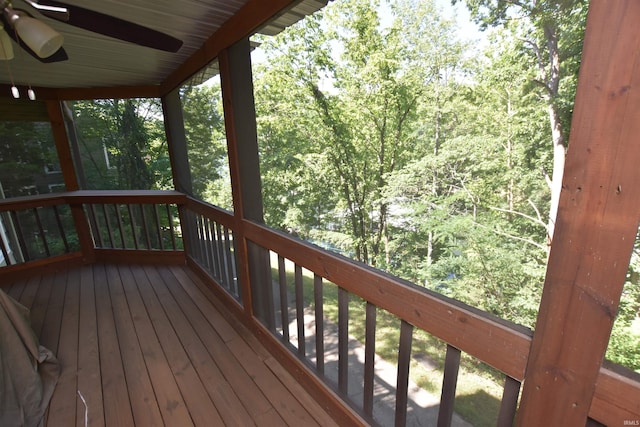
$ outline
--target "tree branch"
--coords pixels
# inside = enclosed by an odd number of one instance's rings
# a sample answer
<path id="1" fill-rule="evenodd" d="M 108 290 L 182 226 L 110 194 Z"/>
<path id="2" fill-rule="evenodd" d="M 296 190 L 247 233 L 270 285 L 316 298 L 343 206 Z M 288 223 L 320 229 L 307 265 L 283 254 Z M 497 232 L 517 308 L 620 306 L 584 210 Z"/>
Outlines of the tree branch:
<path id="1" fill-rule="evenodd" d="M 521 212 L 513 210 L 508 209 L 504 209 L 490 206 L 489 209 L 506 213 L 514 214 L 530 220 L 531 221 L 542 226 L 546 228 L 546 223 L 539 218 L 536 218 Z M 536 214 L 540 215 L 536 208 Z"/>
<path id="2" fill-rule="evenodd" d="M 532 240 L 513 235 L 508 233 L 497 230 L 474 221 L 473 223 L 477 226 L 491 231 L 496 234 L 505 237 L 515 240 L 523 242 L 533 246 L 545 252 L 546 253 L 548 249 L 546 245 L 540 244 Z"/>

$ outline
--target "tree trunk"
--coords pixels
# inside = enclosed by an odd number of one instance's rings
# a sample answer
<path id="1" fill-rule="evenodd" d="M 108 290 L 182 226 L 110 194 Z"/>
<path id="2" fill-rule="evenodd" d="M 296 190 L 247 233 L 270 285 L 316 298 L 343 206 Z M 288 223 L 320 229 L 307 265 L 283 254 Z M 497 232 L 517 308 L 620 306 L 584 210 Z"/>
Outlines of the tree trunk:
<path id="1" fill-rule="evenodd" d="M 553 168 L 550 186 L 551 194 L 551 198 L 547 231 L 547 242 L 550 247 L 553 238 L 558 207 L 563 178 L 566 152 L 565 145 L 565 138 L 558 109 L 554 102 L 559 93 L 560 73 L 560 58 L 558 49 L 557 30 L 551 23 L 544 26 L 544 32 L 546 39 L 549 56 L 549 72 L 547 80 L 548 98 L 548 110 L 552 135 L 553 155 Z"/>

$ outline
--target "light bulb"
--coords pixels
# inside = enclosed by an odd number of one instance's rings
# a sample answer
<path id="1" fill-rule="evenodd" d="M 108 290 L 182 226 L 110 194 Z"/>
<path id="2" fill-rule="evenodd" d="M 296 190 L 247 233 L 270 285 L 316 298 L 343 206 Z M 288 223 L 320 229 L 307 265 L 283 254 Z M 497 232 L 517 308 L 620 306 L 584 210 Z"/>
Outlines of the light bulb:
<path id="1" fill-rule="evenodd" d="M 17 99 L 21 96 L 20 95 L 18 88 L 14 85 L 13 87 L 12 85 L 11 91 L 14 98 Z"/>
<path id="2" fill-rule="evenodd" d="M 28 98 L 33 101 L 36 100 L 36 95 L 33 89 L 31 88 L 29 88 L 28 91 Z"/>

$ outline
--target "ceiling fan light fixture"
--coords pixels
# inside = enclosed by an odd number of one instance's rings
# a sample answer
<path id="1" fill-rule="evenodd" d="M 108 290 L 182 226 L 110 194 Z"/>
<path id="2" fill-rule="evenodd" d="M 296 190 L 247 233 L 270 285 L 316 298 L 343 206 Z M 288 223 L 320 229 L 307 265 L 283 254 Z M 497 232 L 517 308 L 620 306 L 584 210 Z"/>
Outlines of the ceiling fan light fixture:
<path id="1" fill-rule="evenodd" d="M 13 27 L 22 41 L 34 52 L 41 58 L 46 58 L 54 54 L 63 45 L 63 36 L 46 24 L 23 13 L 16 11 L 9 7 L 5 7 L 4 14 L 7 20 Z"/>
<path id="2" fill-rule="evenodd" d="M 12 45 L 11 40 L 9 36 L 4 29 L 2 22 L 0 22 L 0 60 L 10 60 L 14 58 L 14 54 Z"/>

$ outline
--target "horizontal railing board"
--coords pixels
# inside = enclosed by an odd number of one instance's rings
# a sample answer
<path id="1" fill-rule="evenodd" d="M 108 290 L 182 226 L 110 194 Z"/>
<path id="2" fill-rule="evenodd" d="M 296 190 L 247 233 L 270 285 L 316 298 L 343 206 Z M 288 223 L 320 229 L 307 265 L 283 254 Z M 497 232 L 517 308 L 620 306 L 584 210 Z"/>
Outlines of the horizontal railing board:
<path id="1" fill-rule="evenodd" d="M 31 275 L 42 274 L 47 271 L 52 271 L 64 269 L 83 264 L 85 263 L 85 258 L 83 253 L 79 252 L 73 252 L 50 257 L 7 266 L 0 267 L 0 282 L 0 287 L 4 279 L 8 280 L 20 277 L 28 277 Z"/>
<path id="2" fill-rule="evenodd" d="M 30 209 L 48 206 L 61 205 L 68 202 L 61 196 L 67 193 L 56 193 L 54 194 L 49 194 L 17 197 L 6 199 L 0 199 L 0 212 L 15 211 Z"/>
<path id="3" fill-rule="evenodd" d="M 232 213 L 216 206 L 204 202 L 187 196 L 186 207 L 195 213 L 205 216 L 224 226 L 232 229 L 236 228 L 236 220 Z"/>
<path id="4" fill-rule="evenodd" d="M 54 205 L 67 204 L 97 203 L 106 204 L 112 203 L 127 204 L 154 204 L 158 203 L 181 204 L 185 204 L 187 199 L 185 194 L 176 191 L 162 190 L 80 190 L 76 191 L 17 197 L 0 200 L 0 211 L 4 211 L 21 210 Z"/>
<path id="5" fill-rule="evenodd" d="M 250 240 L 285 257 L 387 311 L 428 332 L 514 378 L 521 380 L 524 376 L 531 339 L 531 335 L 516 325 L 510 326 L 494 319 L 488 315 L 463 304 L 389 276 L 382 272 L 358 264 L 339 255 L 319 250 L 308 244 L 249 221 L 244 221 L 245 236 Z"/>
<path id="6" fill-rule="evenodd" d="M 619 425 L 624 425 L 624 421 L 631 422 L 636 422 L 640 421 L 640 375 L 632 371 L 621 373 L 602 367 L 599 372 L 594 395 L 591 405 L 589 416 L 594 419 L 606 425 L 612 426 Z"/>
<path id="7" fill-rule="evenodd" d="M 81 190 L 61 194 L 68 203 L 93 203 L 108 204 L 112 203 L 125 204 L 155 204 L 159 203 L 168 204 L 184 204 L 186 201 L 186 195 L 177 191 L 163 190 Z"/>

